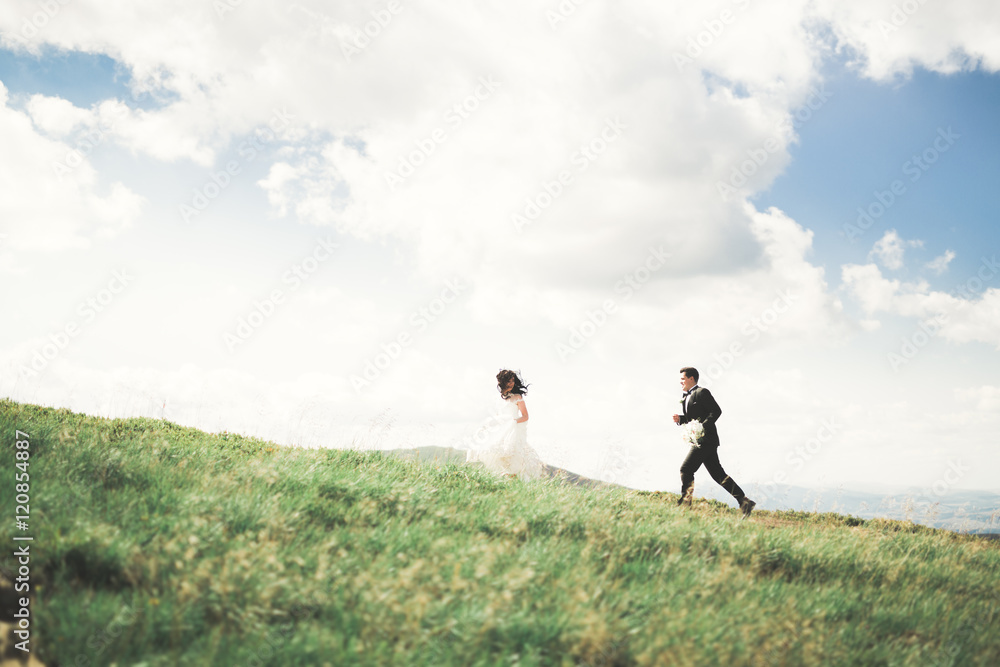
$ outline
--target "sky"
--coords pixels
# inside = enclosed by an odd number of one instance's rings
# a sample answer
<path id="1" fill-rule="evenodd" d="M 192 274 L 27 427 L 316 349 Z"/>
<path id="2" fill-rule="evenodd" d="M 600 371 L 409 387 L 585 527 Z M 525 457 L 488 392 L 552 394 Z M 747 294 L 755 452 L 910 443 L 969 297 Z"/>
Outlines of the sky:
<path id="1" fill-rule="evenodd" d="M 1000 490 L 1000 273 L 997 223 L 1000 171 L 1000 7 L 991 2 L 848 1 L 659 3 L 586 0 L 540 3 L 359 2 L 337 7 L 318 2 L 53 2 L 5 2 L 0 9 L 0 288 L 6 326 L 0 329 L 0 396 L 107 417 L 146 416 L 310 447 L 477 447 L 487 442 L 500 368 L 519 370 L 528 386 L 528 441 L 553 465 L 638 488 L 676 491 L 685 447 L 671 417 L 679 409 L 679 368 L 694 365 L 722 408 L 720 457 L 728 472 L 751 492 L 780 483 L 812 488 L 913 489 L 938 497 L 959 489 Z"/>

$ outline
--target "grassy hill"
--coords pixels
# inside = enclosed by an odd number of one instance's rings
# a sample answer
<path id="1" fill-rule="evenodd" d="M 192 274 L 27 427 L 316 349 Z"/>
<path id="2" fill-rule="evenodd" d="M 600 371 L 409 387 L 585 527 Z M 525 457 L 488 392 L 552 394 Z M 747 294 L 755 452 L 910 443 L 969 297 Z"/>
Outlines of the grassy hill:
<path id="1" fill-rule="evenodd" d="M 733 507 L 702 500 L 689 510 L 675 507 L 676 496 L 608 487 L 584 488 L 555 479 L 530 484 L 459 465 L 427 465 L 383 453 L 286 448 L 229 433 L 211 434 L 151 419 L 110 420 L 0 400 L 1 496 L 9 525 L 0 585 L 6 623 L 16 563 L 13 559 L 15 429 L 29 434 L 32 555 L 32 647 L 44 665 L 579 665 L 1000 665 L 1000 548 L 993 542 L 901 522 L 790 512 L 761 512 L 744 521 Z"/>
<path id="2" fill-rule="evenodd" d="M 407 460 L 438 465 L 447 464 L 465 464 L 467 451 L 450 447 L 434 446 L 424 446 L 419 448 L 405 449 L 383 450 L 386 454 L 399 457 Z M 611 487 L 624 488 L 613 483 L 586 477 L 565 469 L 543 463 L 546 474 L 551 479 L 589 488 L 602 487 Z M 467 464 L 471 467 L 482 467 L 482 463 L 475 462 Z"/>

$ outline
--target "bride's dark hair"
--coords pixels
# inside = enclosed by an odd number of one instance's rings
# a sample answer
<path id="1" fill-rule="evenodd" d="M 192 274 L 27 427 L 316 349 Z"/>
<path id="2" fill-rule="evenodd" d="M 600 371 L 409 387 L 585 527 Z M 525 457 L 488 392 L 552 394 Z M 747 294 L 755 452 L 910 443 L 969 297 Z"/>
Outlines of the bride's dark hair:
<path id="1" fill-rule="evenodd" d="M 507 399 L 511 394 L 524 395 L 527 393 L 527 385 L 523 384 L 520 378 L 516 372 L 509 370 L 502 370 L 497 374 L 498 388 L 501 394 L 502 398 Z M 505 392 L 505 387 L 512 378 L 515 382 L 510 392 Z"/>

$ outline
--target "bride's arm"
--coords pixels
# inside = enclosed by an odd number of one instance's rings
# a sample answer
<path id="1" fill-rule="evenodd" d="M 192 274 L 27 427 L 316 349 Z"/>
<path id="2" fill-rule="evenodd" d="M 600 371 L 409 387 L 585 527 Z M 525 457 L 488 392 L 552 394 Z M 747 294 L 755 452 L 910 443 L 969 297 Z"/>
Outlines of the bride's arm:
<path id="1" fill-rule="evenodd" d="M 529 417 L 524 400 L 522 399 L 518 400 L 517 405 L 520 411 L 521 416 L 515 420 L 518 423 L 522 423 L 527 421 Z"/>

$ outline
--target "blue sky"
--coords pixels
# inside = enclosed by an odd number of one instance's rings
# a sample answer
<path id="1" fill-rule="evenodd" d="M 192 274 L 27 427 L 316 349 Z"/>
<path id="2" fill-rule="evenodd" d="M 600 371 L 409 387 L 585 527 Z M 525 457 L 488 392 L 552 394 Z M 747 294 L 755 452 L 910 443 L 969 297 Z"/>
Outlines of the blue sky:
<path id="1" fill-rule="evenodd" d="M 1000 48 L 981 31 L 997 19 L 992 5 L 924 6 L 894 32 L 881 29 L 893 2 L 760 2 L 746 7 L 716 36 L 704 24 L 731 3 L 587 3 L 554 29 L 537 5 L 405 7 L 358 53 L 344 54 L 379 3 L 330 8 L 319 2 L 245 4 L 220 17 L 210 5 L 137 3 L 129 14 L 80 0 L 65 6 L 28 39 L 23 27 L 37 9 L 28 1 L 0 8 L 0 275 L 10 326 L 0 332 L 0 395 L 111 416 L 151 415 L 214 430 L 241 431 L 308 446 L 472 446 L 469 441 L 492 408 L 496 370 L 513 366 L 532 382 L 530 439 L 545 460 L 584 474 L 607 477 L 609 454 L 627 460 L 621 481 L 640 488 L 673 489 L 683 451 L 671 421 L 679 366 L 698 365 L 726 412 L 720 424 L 727 468 L 750 489 L 786 469 L 786 457 L 835 419 L 837 434 L 789 482 L 818 489 L 853 483 L 927 488 L 949 470 L 951 456 L 978 463 L 956 486 L 995 489 L 995 434 L 1000 425 L 1000 271 L 965 295 L 948 292 L 972 279 L 997 252 Z M 767 140 L 773 152 L 746 187 L 724 201 L 717 185 Z M 843 231 L 898 178 L 904 190 L 853 244 Z M 948 149 L 914 182 L 906 163 L 936 143 Z M 819 90 L 829 97 L 788 133 L 779 131 Z M 307 281 L 293 285 L 282 277 L 321 255 Z M 98 317 L 83 322 L 79 304 L 109 298 Z M 242 321 L 261 320 L 235 348 L 228 343 Z M 686 65 L 675 64 L 694 38 L 706 44 Z M 385 175 L 414 164 L 413 175 L 391 188 Z M 57 350 L 51 341 L 73 324 L 81 331 Z M 120 270 L 134 277 L 122 290 L 108 291 Z M 526 228 L 515 221 L 536 207 Z"/>
<path id="2" fill-rule="evenodd" d="M 760 193 L 755 200 L 762 206 L 777 206 L 815 231 L 816 259 L 833 272 L 844 262 L 865 263 L 872 242 L 888 229 L 897 229 L 904 238 L 924 240 L 924 247 L 911 250 L 913 256 L 927 262 L 950 248 L 957 253 L 949 272 L 939 277 L 927 275 L 936 288 L 950 290 L 961 277 L 974 273 L 984 252 L 996 247 L 999 236 L 996 224 L 1000 201 L 1000 160 L 1000 138 L 996 119 L 1000 106 L 1000 76 L 979 71 L 947 75 L 919 70 L 893 84 L 862 79 L 839 63 L 828 67 L 825 73 L 830 100 L 799 128 L 799 143 L 791 148 L 792 164 L 767 191 Z M 843 237 L 843 224 L 857 221 L 859 207 L 867 208 L 875 200 L 875 191 L 885 191 L 897 179 L 905 182 L 906 192 L 853 244 Z M 932 145 L 939 128 L 951 128 L 961 137 L 913 182 L 913 174 L 903 174 L 903 165 Z M 919 267 L 907 268 L 901 275 L 920 274 Z"/>
<path id="3" fill-rule="evenodd" d="M 789 151 L 794 162 L 766 189 L 753 198 L 760 207 L 777 206 L 799 221 L 807 221 L 815 235 L 816 259 L 832 271 L 845 262 L 864 263 L 873 238 L 894 227 L 906 238 L 924 240 L 924 247 L 912 250 L 913 255 L 928 261 L 949 248 L 956 252 L 949 274 L 931 278 L 940 289 L 952 289 L 953 276 L 969 274 L 979 266 L 984 241 L 996 240 L 995 219 L 1000 206 L 1000 160 L 1000 138 L 994 117 L 1000 108 L 1000 76 L 979 70 L 948 75 L 920 70 L 890 83 L 863 79 L 841 59 L 826 65 L 822 74 L 830 99 L 804 121 L 796 122 L 798 141 Z M 0 49 L 0 77 L 12 95 L 57 95 L 83 108 L 109 98 L 120 98 L 130 105 L 149 109 L 167 102 L 130 98 L 127 68 L 105 54 L 88 54 L 47 49 L 39 56 Z M 845 239 L 843 225 L 857 220 L 857 207 L 867 207 L 875 200 L 874 191 L 885 191 L 896 178 L 905 182 L 907 190 L 855 243 Z M 932 145 L 939 128 L 952 128 L 961 138 L 914 182 L 902 169 L 905 163 Z"/>
<path id="4" fill-rule="evenodd" d="M 944 75 L 920 69 L 891 83 L 863 79 L 841 59 L 826 65 L 822 74 L 830 99 L 804 121 L 796 122 L 798 141 L 789 151 L 793 162 L 768 189 L 753 198 L 762 207 L 777 206 L 799 220 L 808 221 L 816 237 L 817 259 L 832 269 L 847 261 L 864 262 L 873 236 L 894 227 L 907 237 L 925 240 L 925 247 L 912 252 L 929 260 L 946 247 L 957 251 L 952 273 L 975 271 L 984 239 L 996 238 L 993 222 L 1000 205 L 1000 190 L 993 186 L 1000 181 L 1000 138 L 994 117 L 1000 106 L 1000 77 L 980 70 Z M 119 98 L 131 106 L 149 108 L 166 104 L 147 98 L 131 99 L 127 68 L 107 55 L 61 51 L 49 48 L 39 55 L 0 49 L 0 77 L 12 95 L 57 95 L 83 108 L 109 98 Z M 857 220 L 857 208 L 870 205 L 876 190 L 884 191 L 896 178 L 905 181 L 908 190 L 856 243 L 845 242 L 842 225 Z M 950 128 L 962 138 L 914 183 L 901 165 L 931 146 L 939 128 Z M 950 287 L 947 276 L 940 278 L 942 288 Z"/>
<path id="5" fill-rule="evenodd" d="M 129 91 L 125 82 L 129 77 L 127 71 L 110 56 L 47 48 L 38 54 L 12 51 L 8 49 L 0 50 L 0 71 L 3 75 L 3 80 L 11 91 L 29 94 L 58 95 L 78 106 L 86 107 L 105 99 L 113 97 L 128 99 Z"/>

